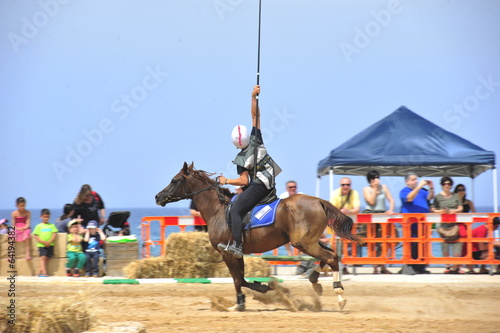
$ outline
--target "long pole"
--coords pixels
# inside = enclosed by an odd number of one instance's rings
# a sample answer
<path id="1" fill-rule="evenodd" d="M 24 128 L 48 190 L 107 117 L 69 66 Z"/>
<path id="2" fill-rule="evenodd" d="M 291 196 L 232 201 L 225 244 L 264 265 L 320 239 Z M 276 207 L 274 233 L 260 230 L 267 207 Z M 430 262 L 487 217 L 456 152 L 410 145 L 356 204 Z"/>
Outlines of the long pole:
<path id="1" fill-rule="evenodd" d="M 258 44 L 257 65 L 257 85 L 259 85 L 260 79 L 260 46 L 261 24 L 261 0 L 259 0 L 259 4 L 258 11 L 259 11 L 258 18 Z M 256 178 L 257 174 L 257 157 L 258 153 L 257 148 L 257 140 L 255 140 L 254 143 L 254 178 Z M 257 94 L 256 99 L 256 124 L 257 126 L 260 122 L 259 98 Z"/>

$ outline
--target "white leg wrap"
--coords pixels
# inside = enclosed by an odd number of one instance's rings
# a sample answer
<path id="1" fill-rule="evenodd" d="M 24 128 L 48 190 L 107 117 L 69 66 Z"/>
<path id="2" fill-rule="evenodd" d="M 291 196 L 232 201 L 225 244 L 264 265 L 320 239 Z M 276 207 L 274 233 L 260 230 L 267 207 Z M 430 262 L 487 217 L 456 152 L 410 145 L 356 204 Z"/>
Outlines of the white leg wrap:
<path id="1" fill-rule="evenodd" d="M 340 281 L 340 275 L 338 271 L 337 272 L 333 272 L 333 281 L 336 282 Z"/>

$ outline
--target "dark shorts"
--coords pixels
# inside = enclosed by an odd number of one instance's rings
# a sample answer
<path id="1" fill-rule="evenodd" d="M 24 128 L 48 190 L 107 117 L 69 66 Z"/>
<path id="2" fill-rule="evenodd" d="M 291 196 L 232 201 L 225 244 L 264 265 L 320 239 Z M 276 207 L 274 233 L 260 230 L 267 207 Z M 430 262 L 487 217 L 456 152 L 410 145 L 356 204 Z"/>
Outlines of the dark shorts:
<path id="1" fill-rule="evenodd" d="M 42 256 L 49 257 L 53 257 L 54 253 L 54 246 L 50 246 L 48 247 L 39 247 L 39 253 L 42 258 Z"/>
<path id="2" fill-rule="evenodd" d="M 472 256 L 474 260 L 481 260 L 481 256 L 483 252 L 486 252 L 484 251 L 474 251 L 473 253 L 472 251 Z"/>

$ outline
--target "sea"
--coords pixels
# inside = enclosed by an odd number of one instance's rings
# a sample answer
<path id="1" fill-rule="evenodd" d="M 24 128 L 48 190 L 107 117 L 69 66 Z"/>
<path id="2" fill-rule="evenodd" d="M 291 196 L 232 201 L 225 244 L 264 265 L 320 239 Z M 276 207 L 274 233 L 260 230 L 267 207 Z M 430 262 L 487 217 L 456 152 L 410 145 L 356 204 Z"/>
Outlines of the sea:
<path id="1" fill-rule="evenodd" d="M 109 216 L 109 213 L 117 211 L 130 211 L 130 216 L 128 221 L 130 225 L 131 234 L 136 235 L 140 242 L 140 246 L 142 249 L 143 243 L 141 236 L 141 227 L 140 227 L 142 218 L 146 216 L 183 216 L 190 215 L 189 208 L 187 207 L 167 207 L 139 208 L 106 208 L 106 212 Z M 39 211 L 42 209 L 31 209 L 32 217 L 31 226 L 33 229 L 35 225 L 39 223 Z M 62 208 L 50 209 L 51 213 L 51 222 L 54 223 L 58 217 L 62 216 Z M 440 243 L 433 243 L 432 250 L 433 256 L 440 257 L 442 252 Z M 160 229 L 152 227 L 151 230 L 151 240 L 160 240 Z M 5 209 L 0 209 L 0 219 L 5 218 L 10 219 L 11 213 L 14 209 L 7 210 Z M 180 231 L 180 227 L 170 226 L 166 228 L 166 237 L 172 233 Z M 151 256 L 160 256 L 160 250 L 159 246 L 151 246 Z M 493 207 L 477 207 L 477 212 L 493 212 Z M 287 253 L 285 247 L 281 247 L 277 250 L 279 255 L 286 255 Z M 401 248 L 396 248 L 396 257 L 398 258 L 402 256 L 402 252 Z M 184 231 L 194 231 L 194 227 L 188 225 Z M 438 237 L 436 232 L 434 232 L 433 237 Z M 443 265 L 430 265 L 438 267 Z M 272 254 L 271 251 L 264 254 Z"/>

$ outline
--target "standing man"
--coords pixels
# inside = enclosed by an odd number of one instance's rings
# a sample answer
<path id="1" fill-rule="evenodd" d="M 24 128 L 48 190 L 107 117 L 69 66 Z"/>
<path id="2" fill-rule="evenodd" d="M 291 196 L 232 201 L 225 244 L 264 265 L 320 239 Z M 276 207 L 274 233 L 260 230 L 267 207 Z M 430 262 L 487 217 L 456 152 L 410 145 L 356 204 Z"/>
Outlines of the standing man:
<path id="1" fill-rule="evenodd" d="M 345 177 L 340 180 L 340 188 L 336 189 L 331 195 L 330 202 L 343 213 L 347 215 L 358 214 L 360 210 L 360 201 L 358 191 L 351 189 L 351 178 Z"/>
<path id="2" fill-rule="evenodd" d="M 302 194 L 302 192 L 297 192 L 297 182 L 293 180 L 289 180 L 286 184 L 286 191 L 280 194 L 279 197 L 280 199 L 284 199 L 296 194 Z"/>
<path id="3" fill-rule="evenodd" d="M 418 181 L 418 176 L 414 173 L 408 173 L 405 177 L 406 187 L 401 190 L 400 195 L 402 204 L 401 211 L 403 213 L 430 213 L 429 202 L 434 198 L 434 188 L 432 180 L 424 180 Z M 425 265 L 416 264 L 414 265 L 410 265 L 417 274 L 425 274 L 430 272 L 425 269 Z M 412 243 L 411 245 L 412 259 L 418 259 L 418 243 Z M 411 226 L 411 237 L 418 237 L 418 223 L 413 223 Z M 428 186 L 428 190 L 424 189 L 423 186 Z"/>
<path id="4" fill-rule="evenodd" d="M 358 214 L 360 210 L 360 202 L 359 195 L 357 191 L 351 188 L 352 183 L 350 178 L 346 177 L 342 177 L 340 181 L 340 188 L 336 189 L 331 195 L 330 202 L 343 213 L 347 215 Z M 342 270 L 343 274 L 350 274 L 345 266 Z M 361 246 L 358 245 L 358 255 L 361 255 Z M 349 249 L 349 254 L 352 251 Z"/>

